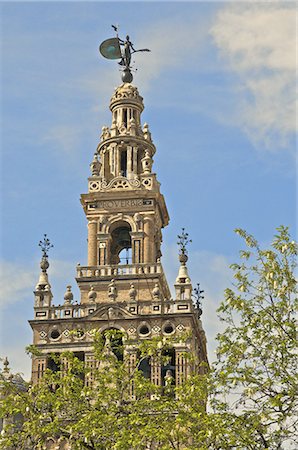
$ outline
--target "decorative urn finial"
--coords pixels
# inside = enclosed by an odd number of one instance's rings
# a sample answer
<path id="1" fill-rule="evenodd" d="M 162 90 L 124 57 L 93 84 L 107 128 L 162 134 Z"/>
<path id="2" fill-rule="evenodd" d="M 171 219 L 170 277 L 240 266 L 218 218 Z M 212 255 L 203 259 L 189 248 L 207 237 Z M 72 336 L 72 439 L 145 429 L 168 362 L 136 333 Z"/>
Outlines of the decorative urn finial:
<path id="1" fill-rule="evenodd" d="M 130 287 L 129 294 L 130 300 L 135 301 L 137 294 L 137 290 L 135 288 L 134 284 L 132 283 L 131 282 Z"/>
<path id="2" fill-rule="evenodd" d="M 88 297 L 91 302 L 95 302 L 97 295 L 96 291 L 94 290 L 94 286 L 91 285 L 90 288 L 90 290 L 88 294 Z"/>
<path id="3" fill-rule="evenodd" d="M 155 283 L 155 285 L 152 291 L 153 296 L 154 300 L 159 300 L 160 298 L 160 291 L 158 283 Z"/>
<path id="4" fill-rule="evenodd" d="M 94 156 L 92 161 L 90 165 L 90 168 L 92 176 L 98 176 L 100 175 L 101 163 L 99 159 L 99 155 L 96 153 L 94 153 Z"/>
<path id="5" fill-rule="evenodd" d="M 64 300 L 65 300 L 64 304 L 71 304 L 73 300 L 73 293 L 71 291 L 71 286 L 69 285 L 68 284 L 67 289 L 64 295 Z"/>

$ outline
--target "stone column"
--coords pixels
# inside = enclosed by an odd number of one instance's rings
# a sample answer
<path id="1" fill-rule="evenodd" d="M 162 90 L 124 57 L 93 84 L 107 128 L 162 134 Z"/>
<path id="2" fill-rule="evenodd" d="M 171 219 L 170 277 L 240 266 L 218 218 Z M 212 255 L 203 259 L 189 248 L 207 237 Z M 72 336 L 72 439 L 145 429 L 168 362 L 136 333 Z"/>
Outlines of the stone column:
<path id="1" fill-rule="evenodd" d="M 92 388 L 94 387 L 95 383 L 95 373 L 98 368 L 98 361 L 97 361 L 93 352 L 86 352 L 85 355 L 85 367 L 87 370 L 87 372 L 85 376 L 85 386 Z"/>
<path id="2" fill-rule="evenodd" d="M 96 266 L 97 264 L 97 222 L 94 220 L 88 222 L 88 266 Z"/>
<path id="3" fill-rule="evenodd" d="M 156 357 L 152 357 L 150 361 L 151 369 L 151 382 L 156 385 L 159 386 L 161 386 L 162 382 L 161 375 L 161 365 L 159 359 Z"/>
<path id="4" fill-rule="evenodd" d="M 129 146 L 127 148 L 127 178 L 130 179 L 132 178 L 132 148 L 133 147 Z"/>
<path id="5" fill-rule="evenodd" d="M 150 217 L 145 217 L 144 222 L 144 263 L 153 263 L 154 261 L 154 244 L 153 231 L 153 227 L 154 225 Z"/>
<path id="6" fill-rule="evenodd" d="M 132 171 L 133 175 L 138 175 L 137 159 L 138 153 L 138 149 L 137 147 L 133 147 L 133 164 Z"/>
<path id="7" fill-rule="evenodd" d="M 132 263 L 134 264 L 138 264 L 143 262 L 142 253 L 142 244 L 144 236 L 144 232 L 131 232 L 130 235 L 131 235 L 132 243 Z"/>
<path id="8" fill-rule="evenodd" d="M 186 380 L 187 376 L 187 360 L 185 356 L 185 350 L 177 351 L 176 349 L 176 386 L 180 385 Z"/>
<path id="9" fill-rule="evenodd" d="M 134 352 L 130 352 L 126 357 L 127 357 L 128 367 L 129 372 L 131 375 L 136 368 L 137 354 L 135 350 Z M 136 399 L 134 381 L 132 380 L 130 381 L 129 392 L 129 396 L 131 400 L 132 400 Z"/>
<path id="10" fill-rule="evenodd" d="M 33 357 L 32 364 L 32 384 L 34 385 L 38 383 L 42 378 L 47 367 L 47 358 L 45 355 L 44 357 L 34 358 Z"/>

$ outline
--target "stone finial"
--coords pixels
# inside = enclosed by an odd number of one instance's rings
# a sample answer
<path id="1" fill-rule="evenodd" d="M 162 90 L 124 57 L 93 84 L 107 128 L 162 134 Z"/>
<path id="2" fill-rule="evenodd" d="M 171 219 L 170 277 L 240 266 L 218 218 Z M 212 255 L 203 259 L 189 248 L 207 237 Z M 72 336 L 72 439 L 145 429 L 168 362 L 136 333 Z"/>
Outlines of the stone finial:
<path id="1" fill-rule="evenodd" d="M 136 126 L 136 122 L 134 118 L 132 117 L 129 121 L 129 130 L 131 135 L 135 136 L 136 134 L 137 128 Z"/>
<path id="2" fill-rule="evenodd" d="M 129 294 L 130 300 L 135 301 L 137 293 L 137 290 L 135 288 L 133 283 L 131 283 L 130 286 Z"/>
<path id="3" fill-rule="evenodd" d="M 10 371 L 9 366 L 9 362 L 7 357 L 6 356 L 3 362 L 4 369 L 3 370 L 4 373 L 9 373 Z"/>
<path id="4" fill-rule="evenodd" d="M 110 132 L 109 127 L 105 126 L 102 127 L 102 132 L 100 137 L 101 141 L 106 140 L 104 139 L 109 139 L 111 135 L 110 136 Z"/>
<path id="5" fill-rule="evenodd" d="M 143 131 L 144 137 L 145 139 L 151 142 L 152 141 L 151 137 L 151 133 L 150 133 L 148 124 L 146 122 L 143 127 Z"/>
<path id="6" fill-rule="evenodd" d="M 110 129 L 111 135 L 111 137 L 113 137 L 117 135 L 118 128 L 117 127 L 116 119 L 114 118 L 113 117 L 112 124 Z"/>
<path id="7" fill-rule="evenodd" d="M 154 300 L 159 300 L 160 296 L 160 291 L 159 286 L 156 282 L 155 286 L 152 291 L 153 296 Z"/>
<path id="8" fill-rule="evenodd" d="M 116 299 L 118 294 L 117 293 L 117 289 L 115 285 L 115 281 L 113 278 L 108 286 L 108 297 L 113 300 L 115 300 Z"/>
<path id="9" fill-rule="evenodd" d="M 94 290 L 94 286 L 90 286 L 90 290 L 88 294 L 88 299 L 89 297 L 90 302 L 95 302 L 97 295 L 96 291 Z"/>
<path id="10" fill-rule="evenodd" d="M 101 163 L 99 159 L 99 155 L 96 153 L 94 153 L 94 157 L 90 165 L 91 172 L 92 176 L 98 176 L 100 175 Z"/>
<path id="11" fill-rule="evenodd" d="M 145 174 L 150 174 L 151 172 L 153 161 L 151 157 L 148 149 L 146 149 L 145 154 L 141 161 L 143 170 L 144 175 Z"/>
<path id="12" fill-rule="evenodd" d="M 69 285 L 68 284 L 67 289 L 64 295 L 64 304 L 71 304 L 73 300 L 73 293 L 71 291 L 71 286 Z"/>

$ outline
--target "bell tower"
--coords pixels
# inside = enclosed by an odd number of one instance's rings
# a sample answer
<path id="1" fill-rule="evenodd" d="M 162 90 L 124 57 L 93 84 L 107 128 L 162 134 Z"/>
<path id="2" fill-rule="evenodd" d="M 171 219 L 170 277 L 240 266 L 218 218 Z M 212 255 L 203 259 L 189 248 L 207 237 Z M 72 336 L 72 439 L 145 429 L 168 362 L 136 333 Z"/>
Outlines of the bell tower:
<path id="1" fill-rule="evenodd" d="M 78 268 L 78 280 L 84 299 L 84 290 L 91 277 L 96 285 L 99 297 L 106 292 L 107 283 L 102 282 L 98 283 L 97 276 L 123 275 L 128 282 L 138 283 L 140 294 L 143 288 L 148 291 L 148 284 L 152 290 L 156 283 L 164 299 L 170 296 L 168 285 L 164 282 L 160 261 L 161 254 L 162 230 L 169 222 L 168 211 L 155 174 L 152 172 L 153 156 L 156 150 L 147 124 L 141 125 L 141 114 L 144 108 L 143 101 L 136 87 L 124 82 L 115 92 L 111 99 L 110 108 L 112 115 L 111 127 L 103 127 L 99 145 L 91 163 L 91 175 L 88 180 L 88 193 L 81 196 L 81 200 L 88 223 L 88 266 Z M 124 300 L 130 284 L 126 283 L 118 296 Z M 151 279 L 139 277 L 142 273 L 151 274 Z"/>
<path id="2" fill-rule="evenodd" d="M 47 237 L 41 245 L 42 249 L 41 273 L 35 292 L 34 320 L 29 321 L 33 331 L 33 342 L 40 351 L 39 356 L 33 357 L 32 372 L 32 382 L 36 384 L 46 368 L 56 369 L 50 354 L 70 350 L 81 359 L 90 370 L 85 382 L 91 387 L 97 364 L 93 352 L 93 329 L 103 332 L 108 329 L 121 330 L 123 334 L 124 354 L 115 356 L 128 360 L 129 367 L 133 368 L 138 354 L 138 346 L 141 340 L 164 336 L 174 338 L 168 366 L 164 367 L 158 360 L 151 359 L 143 370 L 155 384 L 162 385 L 169 376 L 178 386 L 193 371 L 200 370 L 200 362 L 207 362 L 206 341 L 200 318 L 201 309 L 193 304 L 191 280 L 187 268 L 187 234 L 180 235 L 180 269 L 176 280 L 174 299 L 171 294 L 161 262 L 162 229 L 168 225 L 169 217 L 164 198 L 160 191 L 160 185 L 153 170 L 153 159 L 156 149 L 153 143 L 148 124 L 142 124 L 141 117 L 144 107 L 143 100 L 129 75 L 128 57 L 124 55 L 123 60 L 125 64 L 123 82 L 115 91 L 110 101 L 111 125 L 103 127 L 99 143 L 90 166 L 91 173 L 88 179 L 88 192 L 81 195 L 81 203 L 87 220 L 88 232 L 87 265 L 78 265 L 76 278 L 81 298 L 75 300 L 68 282 L 63 300 L 54 305 L 47 269 L 49 265 L 47 252 L 51 246 Z M 118 53 L 117 38 L 106 41 L 111 45 L 112 40 Z M 188 352 L 194 357 L 186 358 Z"/>

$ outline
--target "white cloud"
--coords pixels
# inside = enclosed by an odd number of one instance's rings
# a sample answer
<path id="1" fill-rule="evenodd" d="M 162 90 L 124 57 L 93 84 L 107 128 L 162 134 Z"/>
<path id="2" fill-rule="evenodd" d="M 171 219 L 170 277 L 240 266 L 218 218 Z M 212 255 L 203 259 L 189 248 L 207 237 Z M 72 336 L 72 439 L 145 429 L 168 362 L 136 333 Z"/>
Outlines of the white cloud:
<path id="1" fill-rule="evenodd" d="M 159 22 L 153 24 L 142 30 L 137 38 L 138 48 L 150 47 L 151 53 L 140 53 L 136 55 L 137 66 L 141 67 L 141 71 L 138 74 L 138 82 L 142 86 L 142 90 L 146 90 L 151 86 L 155 88 L 154 81 L 166 70 L 174 69 L 176 66 L 180 71 L 184 67 L 188 69 L 191 62 L 192 67 L 198 67 L 200 53 L 204 47 L 204 43 L 208 35 L 208 18 L 204 15 L 195 14 L 191 17 L 187 12 L 182 21 L 180 17 L 172 17 L 164 18 Z"/>
<path id="2" fill-rule="evenodd" d="M 238 96 L 239 106 L 233 118 L 243 129 L 253 142 L 262 144 L 268 149 L 276 147 L 276 143 L 281 146 L 286 146 L 289 137 L 296 131 L 295 116 L 295 72 L 296 68 L 295 51 L 296 42 L 295 3 L 265 3 L 253 2 L 244 4 L 230 3 L 222 8 L 218 13 L 211 29 L 211 34 L 223 58 L 224 63 L 236 75 L 235 86 Z"/>
<path id="3" fill-rule="evenodd" d="M 0 294 L 0 308 L 4 308 L 21 300 L 30 293 L 31 293 L 36 283 L 38 273 L 32 268 L 27 268 L 26 264 L 22 265 L 9 262 L 0 262 L 0 283 L 1 287 Z"/>
<path id="4" fill-rule="evenodd" d="M 9 307 L 14 304 L 22 302 L 25 298 L 32 297 L 32 308 L 33 306 L 33 291 L 38 281 L 40 270 L 38 261 L 29 266 L 27 261 L 24 264 L 5 261 L 0 262 L 0 283 L 1 287 L 0 294 L 0 308 L 3 309 Z M 50 260 L 50 267 L 48 271 L 49 275 L 49 280 L 52 287 L 52 290 L 57 292 L 57 302 L 63 303 L 63 294 L 66 289 L 66 285 L 71 283 L 76 284 L 73 280 L 75 275 L 75 265 L 73 262 L 58 260 Z"/>

